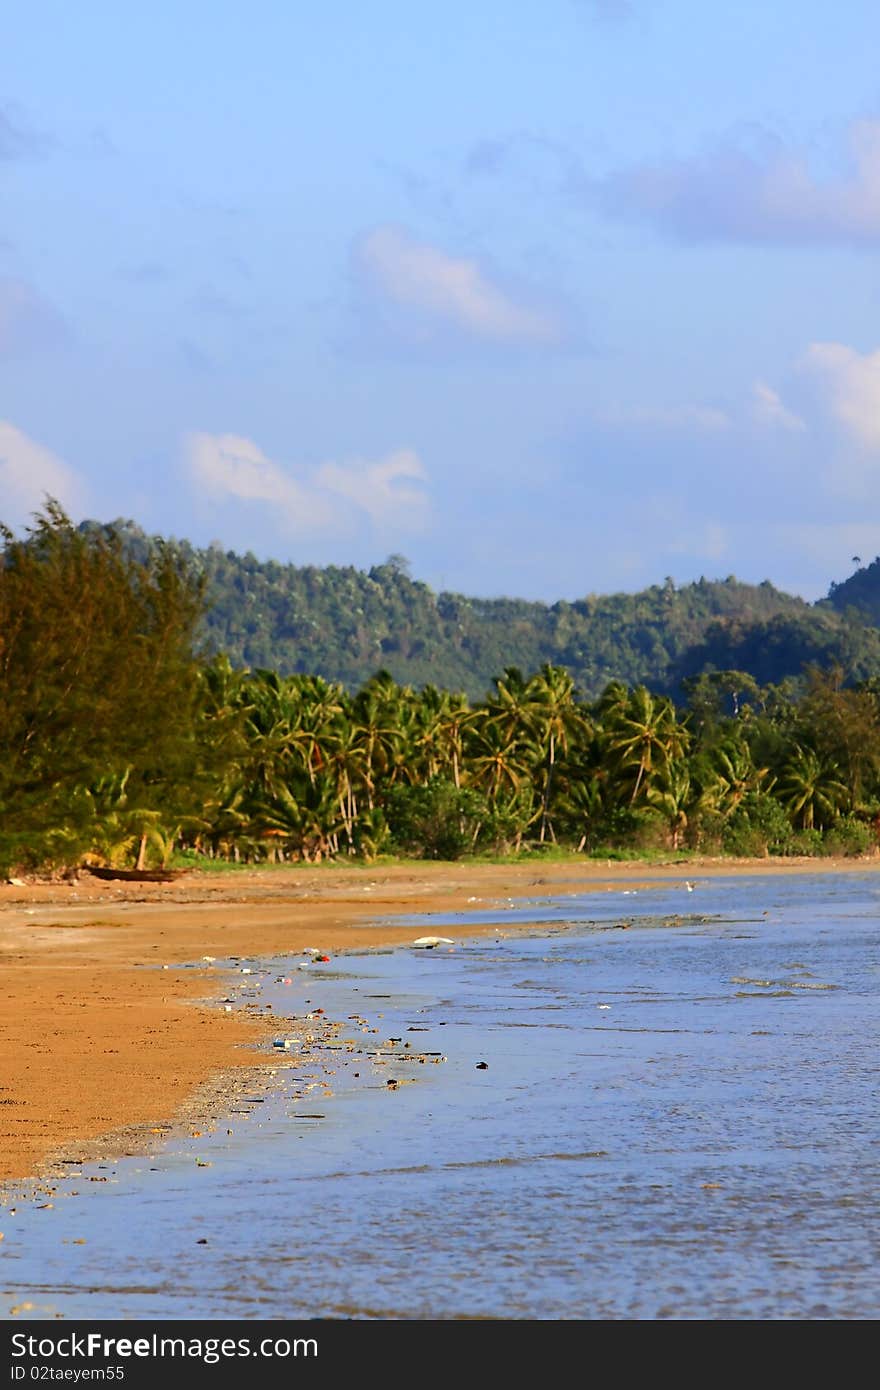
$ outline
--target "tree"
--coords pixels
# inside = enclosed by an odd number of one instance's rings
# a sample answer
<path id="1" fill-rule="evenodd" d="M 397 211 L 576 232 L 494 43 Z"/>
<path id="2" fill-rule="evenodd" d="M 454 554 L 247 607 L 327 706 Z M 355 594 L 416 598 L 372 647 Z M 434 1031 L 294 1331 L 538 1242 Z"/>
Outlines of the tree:
<path id="1" fill-rule="evenodd" d="M 50 499 L 22 539 L 17 539 L 7 527 L 0 527 L 0 796 L 5 847 L 0 854 L 8 862 L 38 858 L 54 835 L 57 857 L 74 857 L 88 846 L 96 803 L 83 793 L 107 777 L 125 778 L 128 804 L 158 815 L 194 806 L 198 793 L 199 751 L 196 730 L 199 678 L 192 652 L 195 629 L 202 610 L 201 586 L 171 549 L 157 548 L 143 564 L 129 557 L 114 534 L 86 535 L 77 531 L 59 505 Z"/>
<path id="2" fill-rule="evenodd" d="M 665 766 L 663 772 L 648 790 L 646 799 L 650 805 L 662 813 L 668 824 L 672 849 L 677 851 L 680 847 L 689 822 L 688 813 L 692 798 L 692 789 L 690 771 L 685 761 L 672 761 Z"/>
<path id="3" fill-rule="evenodd" d="M 846 802 L 848 790 L 840 780 L 836 765 L 822 761 L 813 749 L 796 746 L 783 772 L 778 788 L 780 799 L 788 811 L 793 825 L 802 829 L 825 828 L 833 821 Z"/>
<path id="4" fill-rule="evenodd" d="M 603 722 L 610 757 L 624 781 L 633 780 L 629 799 L 631 806 L 648 791 L 654 770 L 664 771 L 673 760 L 684 755 L 690 742 L 687 730 L 677 722 L 674 705 L 667 697 L 655 697 L 643 686 L 637 686 L 621 700 L 615 690 Z"/>
<path id="5" fill-rule="evenodd" d="M 587 722 L 583 713 L 574 703 L 574 683 L 569 673 L 562 668 L 545 663 L 538 674 L 529 683 L 527 689 L 531 697 L 531 724 L 544 759 L 539 842 L 544 842 L 548 826 L 553 834 L 549 811 L 558 753 L 567 754 L 571 738 L 587 732 Z"/>

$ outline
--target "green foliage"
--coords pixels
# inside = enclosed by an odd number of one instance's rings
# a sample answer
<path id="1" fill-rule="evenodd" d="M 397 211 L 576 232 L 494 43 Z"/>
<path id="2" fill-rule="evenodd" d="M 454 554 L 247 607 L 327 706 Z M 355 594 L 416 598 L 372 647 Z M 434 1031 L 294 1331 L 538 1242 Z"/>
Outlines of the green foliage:
<path id="1" fill-rule="evenodd" d="M 89 852 L 112 864 L 214 863 L 317 863 L 329 858 L 366 862 L 391 852 L 449 860 L 472 854 L 667 856 L 683 850 L 737 854 L 864 853 L 875 849 L 880 823 L 880 675 L 857 681 L 829 663 L 762 685 L 754 670 L 780 670 L 788 630 L 796 656 L 825 647 L 806 635 L 812 609 L 767 587 L 700 584 L 572 605 L 468 604 L 414 585 L 400 556 L 364 576 L 355 571 L 305 571 L 150 541 L 134 528 L 74 527 L 52 502 L 22 541 L 4 531 L 0 567 L 0 869 L 64 867 Z M 238 614 L 251 613 L 254 593 L 307 602 L 326 622 L 324 656 L 311 623 L 295 637 L 297 667 L 315 658 L 314 670 L 237 665 L 234 656 L 205 654 L 202 593 L 223 572 L 236 589 Z M 349 690 L 350 667 L 333 663 L 334 623 L 350 620 L 368 582 L 372 619 L 390 623 L 397 643 L 359 689 Z M 506 658 L 480 699 L 430 683 L 400 683 L 394 672 L 427 670 L 438 653 L 471 681 L 496 639 Z M 667 688 L 702 642 L 704 666 L 688 678 L 689 709 L 679 710 Z M 577 690 L 574 661 L 549 659 L 548 651 L 573 653 L 580 638 L 609 654 L 607 668 L 576 648 L 588 680 Z M 636 650 L 660 674 L 657 686 L 621 678 Z M 842 621 L 823 608 L 813 633 L 840 634 Z M 763 655 L 748 667 L 740 659 L 760 629 Z M 738 658 L 728 669 L 704 667 L 715 655 Z M 596 672 L 614 670 L 617 676 L 596 690 Z M 425 636 L 416 662 L 416 631 Z"/>
<path id="2" fill-rule="evenodd" d="M 782 845 L 776 848 L 775 852 L 789 857 L 798 856 L 810 857 L 823 855 L 828 852 L 826 848 L 826 838 L 819 829 L 799 829 L 792 831 Z"/>
<path id="3" fill-rule="evenodd" d="M 774 797 L 764 792 L 757 791 L 747 793 L 728 820 L 722 836 L 723 847 L 726 853 L 742 857 L 761 857 L 771 854 L 784 854 L 791 840 L 792 828 L 784 809 Z"/>
<path id="4" fill-rule="evenodd" d="M 62 851 L 53 849 L 62 826 L 66 855 L 87 847 L 96 821 L 108 819 L 108 796 L 125 820 L 125 833 L 142 834 L 172 806 L 177 815 L 197 782 L 197 751 L 193 728 L 199 677 L 192 656 L 192 642 L 201 607 L 200 585 L 186 571 L 177 552 L 155 545 L 144 563 L 134 559 L 114 534 L 87 535 L 77 531 L 56 503 L 49 502 L 24 539 L 16 540 L 6 528 L 0 528 L 4 544 L 0 566 L 0 856 L 7 865 L 18 855 L 56 858 Z"/>
<path id="5" fill-rule="evenodd" d="M 635 594 L 591 595 L 576 601 L 548 604 L 508 598 L 484 599 L 434 591 L 412 578 L 399 555 L 365 572 L 351 567 L 300 567 L 213 548 L 199 550 L 184 541 L 161 542 L 144 534 L 133 522 L 117 521 L 109 528 L 95 522 L 82 523 L 85 534 L 100 536 L 112 530 L 136 559 L 146 563 L 157 547 L 167 547 L 204 582 L 207 605 L 199 630 L 204 653 L 226 652 L 234 666 L 273 669 L 284 675 L 318 672 L 354 691 L 382 667 L 398 682 L 419 687 L 430 683 L 479 698 L 507 666 L 534 673 L 547 664 L 565 669 L 585 698 L 596 699 L 612 679 L 647 687 L 655 693 L 681 697 L 684 682 L 705 673 L 737 670 L 765 685 L 800 676 L 806 662 L 842 666 L 857 680 L 880 674 L 880 635 L 857 614 L 841 615 L 831 605 L 813 606 L 764 584 L 703 580 L 677 588 L 670 580 Z"/>
<path id="6" fill-rule="evenodd" d="M 489 813 L 487 799 L 474 789 L 457 787 L 444 777 L 434 777 L 422 785 L 398 785 L 390 790 L 387 805 L 388 824 L 394 844 L 406 853 L 439 859 L 454 860 L 473 850 Z"/>
<path id="7" fill-rule="evenodd" d="M 853 816 L 845 816 L 836 821 L 824 836 L 824 853 L 837 856 L 861 856 L 877 850 L 877 838 L 874 827 Z"/>

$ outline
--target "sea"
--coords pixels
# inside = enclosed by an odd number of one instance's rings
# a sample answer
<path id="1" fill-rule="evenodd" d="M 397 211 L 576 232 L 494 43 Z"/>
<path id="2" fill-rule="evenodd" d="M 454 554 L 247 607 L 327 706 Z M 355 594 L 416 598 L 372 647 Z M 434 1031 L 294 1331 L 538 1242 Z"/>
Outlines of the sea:
<path id="1" fill-rule="evenodd" d="M 302 956 L 227 962 L 226 1007 L 272 1009 L 280 1032 L 266 1050 L 274 1075 L 225 1099 L 206 1129 L 173 1128 L 149 1155 L 85 1163 L 72 1151 L 53 1193 L 24 1187 L 0 1208 L 0 1317 L 28 1319 L 842 1319 L 876 1318 L 880 1312 L 877 1031 L 879 978 L 880 872 L 790 875 L 773 874 L 642 885 L 524 899 L 475 902 L 467 913 L 411 917 L 412 937 L 456 935 L 455 945 L 366 950 L 318 961 Z"/>

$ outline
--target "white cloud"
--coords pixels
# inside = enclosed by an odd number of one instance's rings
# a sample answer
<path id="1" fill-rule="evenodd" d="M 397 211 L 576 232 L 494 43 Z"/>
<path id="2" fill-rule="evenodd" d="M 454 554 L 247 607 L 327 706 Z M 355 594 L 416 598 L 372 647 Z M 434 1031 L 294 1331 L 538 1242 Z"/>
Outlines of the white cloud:
<path id="1" fill-rule="evenodd" d="M 875 244 L 880 238 L 880 120 L 862 119 L 851 123 L 846 134 L 844 169 L 829 178 L 817 175 L 806 150 L 786 147 L 781 140 L 752 128 L 750 144 L 758 146 L 749 150 L 740 135 L 728 138 L 703 155 L 683 160 L 667 160 L 618 172 L 594 188 L 601 204 L 610 215 L 649 220 L 671 235 L 690 240 L 726 240 L 763 243 Z"/>
<path id="2" fill-rule="evenodd" d="M 191 477 L 208 501 L 223 502 L 232 499 L 269 505 L 286 534 L 302 536 L 348 536 L 365 520 L 378 530 L 401 532 L 420 530 L 427 516 L 428 498 L 422 484 L 427 474 L 416 453 L 403 449 L 377 461 L 355 459 L 342 462 L 328 461 L 311 470 L 281 465 L 267 457 L 256 443 L 242 436 L 195 433 L 185 443 Z"/>
<path id="3" fill-rule="evenodd" d="M 427 495 L 421 487 L 408 484 L 425 482 L 425 470 L 417 455 L 412 450 L 399 450 L 379 462 L 357 461 L 345 464 L 329 462 L 320 466 L 316 474 L 316 482 L 319 487 L 348 500 L 365 512 L 377 526 L 400 522 L 408 524 L 421 519 L 426 509 Z"/>
<path id="4" fill-rule="evenodd" d="M 54 498 L 71 511 L 79 502 L 81 492 L 78 477 L 67 464 L 45 447 L 37 443 L 9 422 L 0 419 L 0 520 L 14 526 L 21 524 L 35 511 L 41 508 L 47 496 Z"/>
<path id="5" fill-rule="evenodd" d="M 778 393 L 765 383 L 758 381 L 753 386 L 753 413 L 759 423 L 767 426 L 781 428 L 789 432 L 798 433 L 806 431 L 806 424 L 800 417 L 785 406 Z"/>
<path id="6" fill-rule="evenodd" d="M 809 347 L 801 365 L 818 379 L 833 417 L 856 443 L 869 450 L 880 448 L 880 350 L 862 355 L 852 348 L 838 343 L 814 343 Z"/>
<path id="7" fill-rule="evenodd" d="M 558 317 L 545 308 L 527 303 L 503 291 L 473 259 L 455 257 L 432 245 L 417 241 L 401 228 L 382 225 L 366 236 L 358 247 L 358 262 L 369 287 L 392 305 L 420 319 L 424 328 L 432 324 L 454 328 L 472 338 L 489 342 L 530 345 L 548 345 L 558 342 L 563 334 Z"/>

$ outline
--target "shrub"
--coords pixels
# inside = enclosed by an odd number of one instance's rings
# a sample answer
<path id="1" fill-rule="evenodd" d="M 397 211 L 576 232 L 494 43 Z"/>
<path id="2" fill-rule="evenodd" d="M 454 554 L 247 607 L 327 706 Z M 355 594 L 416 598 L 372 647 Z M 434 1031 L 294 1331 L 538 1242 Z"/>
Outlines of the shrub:
<path id="1" fill-rule="evenodd" d="M 876 840 L 871 826 L 853 816 L 842 817 L 824 834 L 824 852 L 830 855 L 853 856 L 863 855 L 876 848 Z"/>
<path id="2" fill-rule="evenodd" d="M 785 854 L 792 837 L 792 829 L 782 806 L 770 795 L 760 792 L 753 792 L 746 795 L 726 824 L 723 836 L 723 847 L 726 853 L 744 857 L 763 857 L 769 854 Z"/>
<path id="3" fill-rule="evenodd" d="M 814 828 L 793 831 L 785 847 L 781 852 L 791 856 L 817 856 L 827 852 L 824 846 L 824 838 L 822 832 Z"/>
<path id="4" fill-rule="evenodd" d="M 407 853 L 429 858 L 454 860 L 471 851 L 490 812 L 484 796 L 473 789 L 456 787 L 453 781 L 436 776 L 422 785 L 397 785 L 391 788 L 385 808 L 389 830 L 396 847 Z"/>

